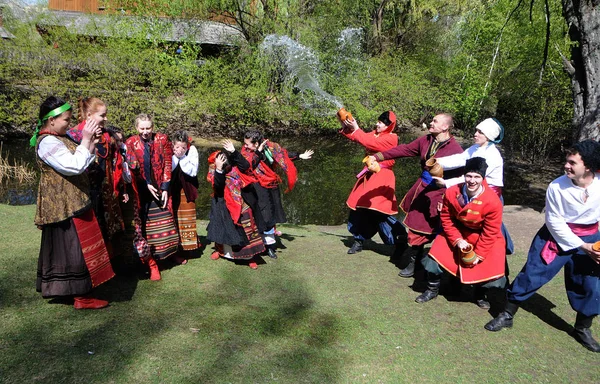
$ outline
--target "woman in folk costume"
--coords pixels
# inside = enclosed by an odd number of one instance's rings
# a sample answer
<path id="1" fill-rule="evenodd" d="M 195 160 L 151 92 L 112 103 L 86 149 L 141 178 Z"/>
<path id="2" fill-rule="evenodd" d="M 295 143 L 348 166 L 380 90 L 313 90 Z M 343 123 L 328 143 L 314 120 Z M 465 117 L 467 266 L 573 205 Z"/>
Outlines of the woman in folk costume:
<path id="1" fill-rule="evenodd" d="M 276 171 L 279 167 L 287 175 L 287 193 L 293 189 L 297 179 L 297 170 L 292 160 L 301 159 L 306 160 L 311 158 L 313 151 L 308 150 L 301 154 L 289 152 L 277 143 L 265 139 L 259 131 L 249 131 L 245 134 L 242 154 L 250 164 L 250 170 L 245 174 L 253 177 L 253 182 L 246 186 L 242 192 L 242 196 L 252 209 L 259 230 L 263 235 L 269 257 L 278 258 L 275 249 L 275 224 L 287 222 L 285 213 L 282 206 L 279 185 L 282 181 Z"/>
<path id="2" fill-rule="evenodd" d="M 147 248 L 142 240 L 137 242 L 136 249 L 143 262 L 147 263 L 150 269 L 150 280 L 161 280 L 159 269 L 156 260 L 162 260 L 178 252 L 179 237 L 170 208 L 168 191 L 171 179 L 171 165 L 173 152 L 172 145 L 165 134 L 153 132 L 154 125 L 151 117 L 145 114 L 141 114 L 136 117 L 135 124 L 138 134 L 130 137 L 126 141 L 128 163 L 135 180 L 133 184 L 139 205 L 137 208 L 141 219 L 143 235 L 147 243 Z M 146 252 L 148 247 L 151 252 Z"/>
<path id="3" fill-rule="evenodd" d="M 381 161 L 404 157 L 412 157 L 416 156 L 420 158 L 423 171 L 421 175 L 405 195 L 400 204 L 400 208 L 406 213 L 403 223 L 408 230 L 408 247 L 403 254 L 403 259 L 409 259 L 409 264 L 399 272 L 399 276 L 408 278 L 414 275 L 415 266 L 423 254 L 425 245 L 433 241 L 440 226 L 438 206 L 441 202 L 445 189 L 438 187 L 436 183 L 432 183 L 431 176 L 427 170 L 426 162 L 431 159 L 463 152 L 463 150 L 451 134 L 453 126 L 453 119 L 451 115 L 444 113 L 434 116 L 428 128 L 429 133 L 407 144 L 401 144 L 385 151 L 376 153 L 370 157 L 370 161 Z M 451 178 L 461 174 L 459 169 L 443 173 L 444 178 Z"/>
<path id="4" fill-rule="evenodd" d="M 114 276 L 104 241 L 93 210 L 89 194 L 89 180 L 84 171 L 95 161 L 95 151 L 94 138 L 101 135 L 101 130 L 96 121 L 90 120 L 82 128 L 81 144 L 77 144 L 66 135 L 71 117 L 71 106 L 61 99 L 53 96 L 46 99 L 40 107 L 38 127 L 30 143 L 36 147 L 36 160 L 41 170 L 35 219 L 35 223 L 42 231 L 41 245 L 38 262 L 36 289 L 44 297 L 73 296 L 75 309 L 96 309 L 106 307 L 109 302 L 89 297 L 90 291 Z"/>
<path id="5" fill-rule="evenodd" d="M 181 245 L 184 251 L 198 250 L 199 244 L 196 228 L 196 208 L 195 201 L 198 195 L 198 179 L 197 175 L 199 159 L 197 149 L 192 143 L 192 138 L 188 136 L 187 132 L 180 130 L 175 133 L 172 139 L 173 146 L 171 187 L 172 205 L 175 218 L 178 227 Z M 184 258 L 183 265 L 187 262 Z"/>
<path id="6" fill-rule="evenodd" d="M 215 251 L 210 258 L 216 261 L 220 256 L 232 260 L 247 260 L 250 268 L 257 269 L 258 265 L 254 259 L 255 255 L 265 252 L 265 246 L 261 235 L 255 223 L 252 210 L 242 197 L 242 190 L 250 180 L 244 174 L 250 167 L 248 162 L 233 146 L 231 141 L 225 139 L 224 146 L 227 153 L 217 151 L 211 154 L 208 160 L 209 164 L 207 179 L 213 186 L 213 198 L 211 202 L 210 220 L 207 229 L 207 239 L 215 243 Z"/>
<path id="7" fill-rule="evenodd" d="M 358 179 L 349 196 L 346 203 L 351 210 L 348 219 L 348 229 L 354 238 L 354 242 L 347 254 L 352 254 L 362 251 L 364 240 L 372 238 L 377 231 L 385 244 L 404 246 L 406 239 L 406 232 L 402 224 L 394 217 L 398 212 L 398 206 L 395 195 L 395 176 L 393 170 L 394 160 L 387 160 L 379 163 L 380 170 L 376 172 L 371 171 L 366 167 L 357 175 Z M 341 122 L 343 128 L 341 133 L 349 139 L 358 143 L 365 147 L 367 156 L 393 148 L 398 145 L 398 137 L 393 131 L 396 125 L 396 115 L 391 111 L 386 111 L 379 116 L 375 129 L 369 133 L 362 131 L 354 119 Z"/>
<path id="8" fill-rule="evenodd" d="M 119 181 L 114 179 L 115 175 L 115 167 L 122 166 L 122 157 L 119 163 L 114 162 L 120 158 L 115 139 L 105 128 L 107 117 L 107 105 L 101 100 L 95 97 L 81 98 L 78 104 L 78 118 L 79 124 L 68 131 L 67 135 L 77 143 L 82 141 L 82 131 L 87 121 L 94 120 L 103 132 L 96 142 L 96 160 L 90 166 L 87 171 L 90 181 L 90 194 L 94 210 L 109 252 L 112 258 L 112 239 L 115 234 L 124 231 L 124 225 L 118 199 L 119 190 L 115 188 Z"/>
<path id="9" fill-rule="evenodd" d="M 442 268 L 458 278 L 462 284 L 475 284 L 475 299 L 478 306 L 485 309 L 491 308 L 486 293 L 495 293 L 494 304 L 500 304 L 504 296 L 506 283 L 505 270 L 506 259 L 504 238 L 501 231 L 503 205 L 495 192 L 484 180 L 487 168 L 486 159 L 479 157 L 475 157 L 466 161 L 464 171 L 464 183 L 452 186 L 446 190 L 440 215 L 443 232 L 436 236 L 429 253 L 429 257 L 423 258 L 423 264 L 427 272 L 427 290 L 416 298 L 416 302 L 424 303 L 438 296 L 442 273 Z"/>

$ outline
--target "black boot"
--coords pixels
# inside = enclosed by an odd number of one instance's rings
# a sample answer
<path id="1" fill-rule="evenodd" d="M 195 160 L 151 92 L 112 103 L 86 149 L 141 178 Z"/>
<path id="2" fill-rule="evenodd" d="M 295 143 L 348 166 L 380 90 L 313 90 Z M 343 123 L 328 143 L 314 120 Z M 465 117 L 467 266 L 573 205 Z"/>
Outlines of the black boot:
<path id="1" fill-rule="evenodd" d="M 422 255 L 423 247 L 419 246 L 412 246 L 407 248 L 403 255 L 403 259 L 404 258 L 408 257 L 410 261 L 408 265 L 403 269 L 397 274 L 401 277 L 408 278 L 413 277 L 415 271 L 415 267 L 416 263 L 420 261 Z"/>
<path id="2" fill-rule="evenodd" d="M 420 295 L 415 299 L 415 302 L 420 303 L 424 303 L 430 301 L 438 296 L 441 283 L 441 276 L 430 273 L 427 273 L 427 289 Z"/>
<path id="3" fill-rule="evenodd" d="M 491 308 L 491 305 L 488 299 L 487 294 L 488 290 L 480 285 L 480 284 L 475 286 L 474 293 L 474 299 L 476 304 L 479 308 L 487 310 Z"/>
<path id="4" fill-rule="evenodd" d="M 504 309 L 498 316 L 487 323 L 484 328 L 489 331 L 495 332 L 499 331 L 504 328 L 511 328 L 513 325 L 513 320 L 514 316 L 518 309 L 518 304 L 513 302 L 507 301 L 506 305 Z"/>
<path id="5" fill-rule="evenodd" d="M 506 288 L 488 288 L 486 295 L 488 300 L 490 304 L 490 312 L 492 316 L 496 316 L 500 314 L 505 309 L 506 305 Z"/>
<path id="6" fill-rule="evenodd" d="M 576 321 L 574 327 L 572 334 L 573 337 L 586 348 L 591 351 L 596 352 L 600 352 L 600 345 L 593 337 L 590 328 L 592 324 L 592 321 L 595 316 L 585 316 L 581 313 L 577 313 Z"/>
<path id="7" fill-rule="evenodd" d="M 266 245 L 267 251 L 268 256 L 273 259 L 277 259 L 278 257 L 275 251 L 275 244 L 271 244 L 273 245 Z"/>
<path id="8" fill-rule="evenodd" d="M 347 253 L 350 254 L 354 254 L 362 251 L 363 247 L 363 242 L 364 241 L 355 239 L 354 243 L 348 251 Z"/>

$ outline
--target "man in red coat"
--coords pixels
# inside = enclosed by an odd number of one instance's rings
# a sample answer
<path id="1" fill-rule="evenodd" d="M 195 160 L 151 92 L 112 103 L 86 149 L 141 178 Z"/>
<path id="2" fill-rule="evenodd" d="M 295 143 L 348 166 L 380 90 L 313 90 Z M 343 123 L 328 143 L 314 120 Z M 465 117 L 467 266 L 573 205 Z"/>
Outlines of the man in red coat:
<path id="1" fill-rule="evenodd" d="M 404 247 L 407 233 L 395 216 L 398 212 L 398 207 L 395 195 L 395 176 L 392 168 L 394 161 L 388 160 L 379 163 L 379 171 L 370 171 L 367 166 L 357 177 L 358 179 L 349 196 L 346 203 L 351 210 L 348 219 L 348 229 L 354 238 L 354 242 L 347 254 L 352 254 L 362 251 L 364 240 L 372 237 L 378 232 L 384 243 L 392 245 L 399 244 Z M 391 111 L 386 111 L 379 116 L 375 129 L 370 132 L 364 132 L 354 119 L 341 121 L 342 129 L 341 133 L 349 139 L 358 143 L 365 147 L 367 155 L 393 148 L 398 144 L 398 137 L 393 131 L 396 124 L 396 115 Z"/>
<path id="2" fill-rule="evenodd" d="M 462 284 L 476 284 L 476 303 L 482 308 L 487 309 L 491 306 L 486 297 L 486 291 L 495 287 L 498 299 L 503 296 L 506 283 L 505 270 L 505 241 L 501 231 L 503 206 L 496 193 L 489 187 L 484 179 L 487 166 L 485 158 L 475 157 L 467 160 L 465 167 L 465 183 L 449 187 L 444 195 L 442 211 L 440 215 L 443 232 L 435 238 L 428 256 L 422 261 L 427 273 L 427 290 L 416 298 L 416 302 L 423 303 L 437 297 L 443 269 L 459 279 Z"/>
<path id="3" fill-rule="evenodd" d="M 441 201 L 445 188 L 439 188 L 436 183 L 432 183 L 430 178 L 419 178 L 405 196 L 399 206 L 406 214 L 403 224 L 408 228 L 408 242 L 410 246 L 406 251 L 404 257 L 410 260 L 409 265 L 398 274 L 403 277 L 413 277 L 416 261 L 422 257 L 424 246 L 433 240 L 439 227 L 439 218 L 438 205 Z M 430 158 L 447 156 L 463 152 L 462 148 L 450 133 L 453 126 L 453 117 L 448 114 L 438 114 L 433 119 L 428 129 L 430 134 L 421 137 L 407 144 L 401 144 L 387 150 L 373 154 L 372 159 L 380 162 L 396 158 L 420 156 L 422 169 L 426 170 L 425 162 Z M 444 172 L 444 179 L 448 179 L 462 175 L 461 169 Z"/>

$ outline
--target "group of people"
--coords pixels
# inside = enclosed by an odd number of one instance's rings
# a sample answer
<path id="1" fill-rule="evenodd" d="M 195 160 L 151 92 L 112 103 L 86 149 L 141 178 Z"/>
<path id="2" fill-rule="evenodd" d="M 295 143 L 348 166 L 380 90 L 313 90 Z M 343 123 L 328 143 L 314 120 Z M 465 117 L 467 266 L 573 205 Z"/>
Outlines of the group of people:
<path id="1" fill-rule="evenodd" d="M 484 326 L 485 330 L 496 331 L 511 327 L 519 305 L 550 280 L 564 267 L 566 289 L 570 304 L 577 314 L 572 336 L 589 350 L 600 353 L 600 345 L 592 336 L 590 329 L 593 319 L 600 311 L 600 247 L 598 227 L 600 216 L 600 144 L 593 140 L 581 141 L 568 150 L 564 168 L 565 174 L 552 182 L 548 188 L 546 198 L 546 222 L 533 240 L 526 263 L 510 285 L 506 255 L 513 253 L 514 245 L 502 221 L 503 159 L 496 145 L 504 137 L 504 127 L 494 118 L 485 119 L 476 126 L 473 145 L 464 151 L 451 134 L 454 119 L 448 114 L 435 115 L 428 128 L 429 133 L 407 144 L 399 144 L 397 136 L 393 132 L 396 122 L 394 112 L 388 111 L 380 115 L 372 132 L 364 132 L 353 118 L 343 119 L 338 115 L 343 135 L 366 148 L 365 169 L 357 175 L 357 181 L 347 201 L 350 212 L 347 228 L 355 240 L 347 252 L 353 254 L 362 251 L 364 242 L 378 231 L 384 243 L 395 245 L 393 258 L 403 260 L 406 265 L 398 274 L 403 277 L 414 277 L 415 268 L 424 268 L 427 288 L 414 299 L 418 303 L 428 302 L 439 295 L 443 274 L 447 272 L 452 286 L 470 285 L 474 288 L 474 301 L 480 307 L 498 315 Z M 419 156 L 423 172 L 401 200 L 400 207 L 404 212 L 403 226 L 394 216 L 398 211 L 395 195 L 395 179 L 391 168 L 396 158 Z"/>
<path id="2" fill-rule="evenodd" d="M 112 259 L 123 251 L 122 237 L 127 223 L 131 223 L 132 243 L 130 247 L 149 271 L 149 280 L 161 280 L 159 262 L 168 258 L 178 264 L 186 264 L 189 253 L 199 249 L 201 245 L 197 234 L 195 201 L 198 195 L 198 152 L 187 132 L 178 130 L 171 137 L 154 131 L 154 124 L 150 115 L 140 114 L 135 119 L 136 134 L 124 140 L 123 130 L 107 125 L 107 105 L 99 98 L 84 98 L 79 101 L 77 114 L 78 124 L 69 130 L 74 109 L 61 98 L 51 96 L 41 104 L 36 131 L 30 142 L 36 153 L 36 160 L 41 170 L 35 224 L 43 231 L 39 257 L 36 288 L 45 297 L 73 297 L 76 309 L 99 309 L 107 306 L 108 302 L 91 296 L 91 290 L 114 276 Z M 207 179 L 212 183 L 214 191 L 207 238 L 215 243 L 214 259 L 221 257 L 248 260 L 250 268 L 257 269 L 253 256 L 263 253 L 277 259 L 275 248 L 276 224 L 286 222 L 280 198 L 279 185 L 282 181 L 275 168 L 280 167 L 287 173 L 288 189 L 292 189 L 297 178 L 294 159 L 311 159 L 311 149 L 301 154 L 289 153 L 278 144 L 264 139 L 258 131 L 251 131 L 246 134 L 244 148 L 239 153 L 230 140 L 224 140 L 223 151 L 210 155 Z M 124 210 L 129 211 L 132 220 L 124 220 Z"/>
<path id="3" fill-rule="evenodd" d="M 126 227 L 122 210 L 128 204 L 132 212 L 133 248 L 142 262 L 148 266 L 151 280 L 161 280 L 157 261 L 172 257 L 181 265 L 187 261 L 182 254 L 200 248 L 196 228 L 195 200 L 197 196 L 198 153 L 185 131 L 176 132 L 171 142 L 164 134 L 153 132 L 153 121 L 148 115 L 140 114 L 134 123 L 138 133 L 125 141 L 122 130 L 106 125 L 107 107 L 102 100 L 93 97 L 80 99 L 78 106 L 78 124 L 71 130 L 72 106 L 60 98 L 51 96 L 44 101 L 40 107 L 37 129 L 31 140 L 41 172 L 35 223 L 43 232 L 39 258 L 36 289 L 45 297 L 73 296 L 76 309 L 94 309 L 106 307 L 109 302 L 89 296 L 91 290 L 114 276 L 111 260 L 120 249 L 120 240 Z"/>
<path id="4" fill-rule="evenodd" d="M 512 326 L 518 306 L 565 267 L 566 288 L 571 306 L 578 312 L 573 336 L 589 350 L 600 352 L 600 346 L 590 333 L 592 320 L 600 311 L 600 251 L 593 246 L 600 238 L 597 221 L 600 216 L 600 144 L 590 139 L 574 145 L 567 153 L 564 175 L 550 184 L 546 199 L 546 223 L 533 240 L 526 265 L 509 286 L 506 255 L 513 252 L 512 240 L 502 222 L 503 159 L 497 147 L 505 132 L 499 121 L 489 117 L 476 126 L 473 145 L 464 151 L 451 133 L 454 124 L 451 114 L 438 114 L 431 121 L 428 134 L 402 145 L 394 131 L 397 117 L 391 110 L 380 114 L 374 130 L 365 133 L 353 118 L 340 119 L 342 135 L 366 148 L 365 168 L 361 171 L 346 203 L 350 209 L 347 227 L 353 238 L 348 254 L 362 252 L 365 242 L 378 232 L 384 242 L 395 247 L 393 259 L 406 262 L 398 275 L 412 278 L 417 268 L 425 271 L 427 289 L 416 297 L 416 303 L 425 303 L 438 297 L 444 272 L 460 285 L 473 285 L 476 305 L 499 314 L 484 326 L 492 332 Z M 31 141 L 41 172 L 35 223 L 42 231 L 36 288 L 44 297 L 73 296 L 75 309 L 105 308 L 109 302 L 93 297 L 92 289 L 114 277 L 111 260 L 118 250 L 119 236 L 126 229 L 122 211 L 127 204 L 132 210 L 133 249 L 150 271 L 150 280 L 161 280 L 159 261 L 170 258 L 179 264 L 187 263 L 186 253 L 200 248 L 197 232 L 195 203 L 198 193 L 198 153 L 186 131 L 177 131 L 171 138 L 155 131 L 151 116 L 142 113 L 134 120 L 137 133 L 125 140 L 122 130 L 106 125 L 107 105 L 98 98 L 84 98 L 78 103 L 78 124 L 71 130 L 72 107 L 59 97 L 48 97 L 40 107 L 37 130 Z M 293 189 L 298 176 L 294 160 L 311 158 L 313 150 L 293 154 L 256 131 L 247 131 L 242 148 L 238 151 L 231 140 L 223 140 L 222 149 L 209 155 L 207 178 L 213 188 L 207 238 L 215 247 L 210 259 L 243 260 L 252 270 L 258 268 L 257 254 L 277 258 L 276 248 L 277 224 L 287 222 L 281 202 L 281 172 L 286 175 L 288 191 Z M 393 168 L 395 158 L 420 157 L 422 172 L 398 205 Z M 397 219 L 398 206 L 405 214 L 402 222 Z"/>

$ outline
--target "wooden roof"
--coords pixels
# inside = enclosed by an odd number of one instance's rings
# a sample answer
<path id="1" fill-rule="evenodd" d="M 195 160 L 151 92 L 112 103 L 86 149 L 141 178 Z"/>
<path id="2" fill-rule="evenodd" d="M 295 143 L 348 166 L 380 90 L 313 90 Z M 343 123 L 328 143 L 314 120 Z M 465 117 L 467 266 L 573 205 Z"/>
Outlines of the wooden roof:
<path id="1" fill-rule="evenodd" d="M 61 26 L 76 34 L 92 36 L 121 37 L 130 37 L 142 34 L 149 39 L 158 38 L 165 41 L 180 42 L 186 41 L 201 44 L 207 44 L 225 46 L 236 46 L 246 43 L 243 34 L 233 26 L 218 22 L 193 19 L 183 19 L 118 15 L 99 15 L 79 12 L 50 10 L 39 24 L 43 26 Z"/>

